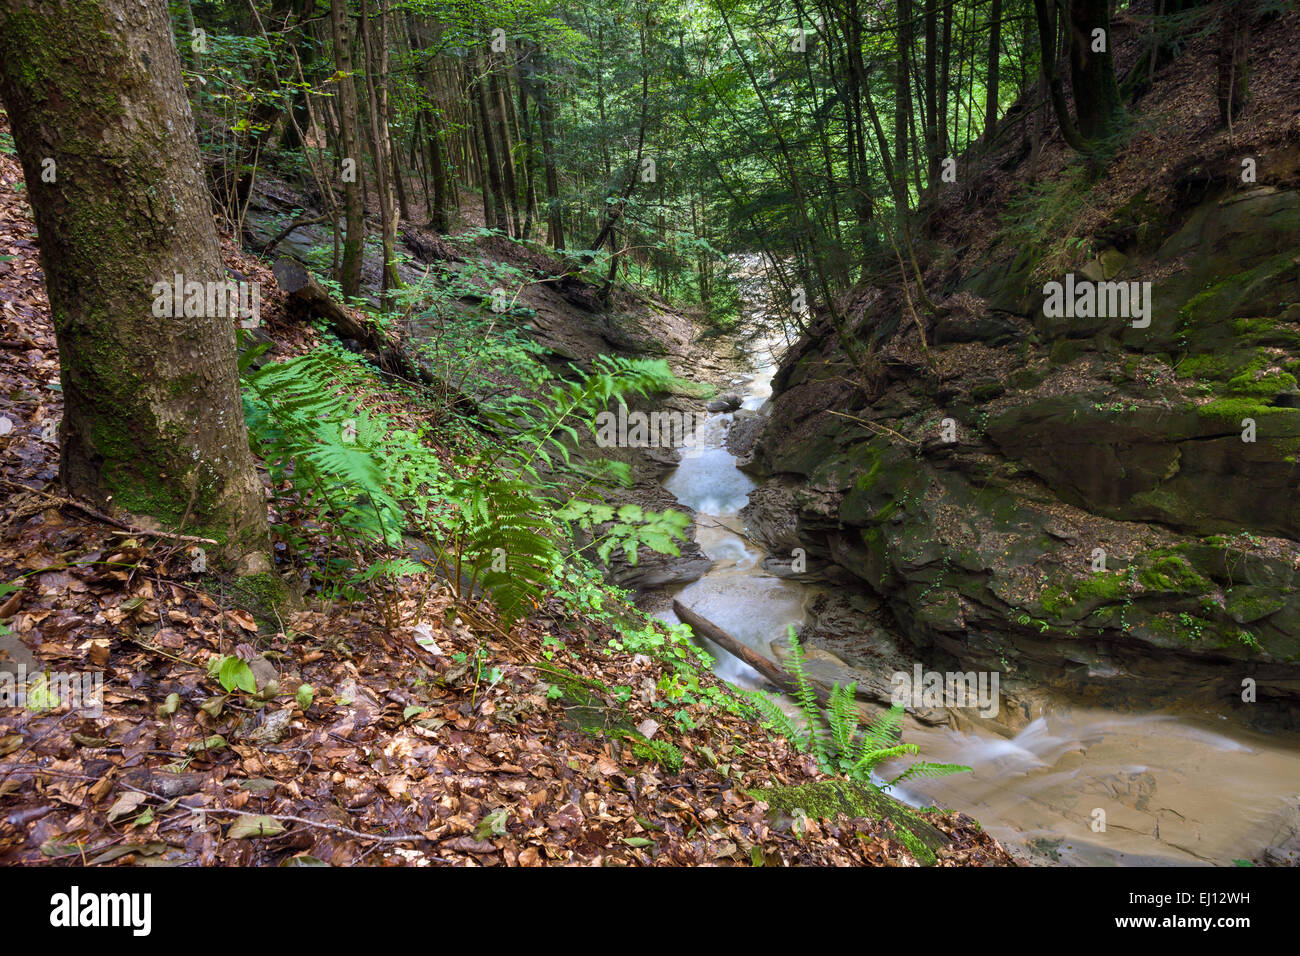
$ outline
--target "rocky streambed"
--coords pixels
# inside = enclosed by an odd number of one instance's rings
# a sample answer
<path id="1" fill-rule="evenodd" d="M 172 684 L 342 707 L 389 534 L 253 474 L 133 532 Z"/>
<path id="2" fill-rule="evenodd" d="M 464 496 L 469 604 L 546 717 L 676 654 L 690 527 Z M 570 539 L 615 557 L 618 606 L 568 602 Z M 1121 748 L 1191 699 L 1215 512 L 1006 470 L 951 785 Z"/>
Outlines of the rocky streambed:
<path id="1" fill-rule="evenodd" d="M 920 745 L 923 759 L 968 764 L 974 772 L 912 783 L 898 795 L 919 805 L 938 803 L 973 814 L 998 839 L 1036 862 L 1089 864 L 1294 863 L 1300 844 L 1300 739 L 1297 735 L 1294 588 L 1300 545 L 1275 533 L 1291 500 L 1278 497 L 1272 525 L 1243 510 L 1234 533 L 1223 518 L 1251 457 L 1226 443 L 1241 438 L 1196 409 L 1176 374 L 1154 375 L 1155 355 L 1123 356 L 1094 342 L 1067 362 L 1050 356 L 1053 333 L 1014 313 L 981 327 L 988 304 L 958 291 L 946 320 L 987 330 L 1002 344 L 975 340 L 941 355 L 945 376 L 938 393 L 921 386 L 915 343 L 886 343 L 888 384 L 866 404 L 826 370 L 832 346 L 808 337 L 778 358 L 752 354 L 740 411 L 713 413 L 664 486 L 697 514 L 696 542 L 713 567 L 670 593 L 762 654 L 780 659 L 784 629 L 794 622 L 811 651 L 810 671 L 822 684 L 857 682 L 863 703 L 884 705 L 898 671 L 999 675 L 997 714 L 918 698 L 910 708 L 905 739 Z M 744 664 L 713 647 L 722 675 L 742 685 L 761 682 Z M 1130 492 L 1092 501 L 1081 488 L 1109 488 L 1107 474 Z M 1132 502 L 1144 489 L 1179 521 L 1156 521 L 1157 506 Z M 1268 435 L 1275 443 L 1290 425 L 1288 411 Z M 943 441 L 944 418 L 957 425 L 957 441 Z M 660 591 L 647 604 L 670 618 Z M 1292 328 L 1282 309 L 1271 334 Z M 1192 410 L 1158 412 L 1173 407 L 1181 394 Z M 1178 429 L 1189 413 L 1199 429 Z M 1053 420 L 1059 432 L 1030 427 Z"/>

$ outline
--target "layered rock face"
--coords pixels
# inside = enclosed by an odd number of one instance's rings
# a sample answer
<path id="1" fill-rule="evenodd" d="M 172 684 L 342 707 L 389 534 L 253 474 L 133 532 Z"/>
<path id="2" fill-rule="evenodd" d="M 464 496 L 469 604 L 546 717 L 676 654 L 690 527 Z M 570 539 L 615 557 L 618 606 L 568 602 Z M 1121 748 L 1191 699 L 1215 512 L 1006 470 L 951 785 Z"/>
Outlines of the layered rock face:
<path id="1" fill-rule="evenodd" d="M 1108 306 L 1044 307 L 1052 282 L 1066 283 L 1066 270 L 1040 248 L 1018 246 L 1010 231 L 979 263 L 932 272 L 938 313 L 926 318 L 924 344 L 898 288 L 862 288 L 847 305 L 875 364 L 850 376 L 830 328 L 815 329 L 787 355 L 749 468 L 764 481 L 749 508 L 750 527 L 776 552 L 798 546 L 838 564 L 888 603 L 901 629 L 920 652 L 939 652 L 963 664 L 1135 703 L 1215 700 L 1269 723 L 1293 724 L 1300 693 L 1300 474 L 1300 388 L 1300 191 L 1228 186 L 1155 218 L 1136 201 L 1118 215 L 1111 246 L 1103 243 L 1069 272 L 1070 288 L 1092 287 Z M 1125 310 L 1117 285 L 1121 283 L 1135 294 Z M 1141 229 L 1125 228 L 1124 215 L 1142 221 Z"/>

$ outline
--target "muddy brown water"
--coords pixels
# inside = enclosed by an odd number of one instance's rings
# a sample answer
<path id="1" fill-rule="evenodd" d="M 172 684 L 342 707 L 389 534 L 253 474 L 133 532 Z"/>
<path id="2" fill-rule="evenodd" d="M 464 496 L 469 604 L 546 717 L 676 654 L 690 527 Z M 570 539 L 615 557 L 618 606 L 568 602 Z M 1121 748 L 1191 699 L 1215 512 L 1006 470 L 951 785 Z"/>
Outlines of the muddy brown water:
<path id="1" fill-rule="evenodd" d="M 955 713 L 952 726 L 926 726 L 907 718 L 903 740 L 920 746 L 920 759 L 969 765 L 973 772 L 933 779 L 910 780 L 891 792 L 915 806 L 939 805 L 967 812 L 1019 856 L 1035 863 L 1083 865 L 1232 865 L 1235 860 L 1259 859 L 1265 848 L 1281 845 L 1300 836 L 1300 741 L 1293 735 L 1266 736 L 1239 725 L 1228 714 L 1205 710 L 1192 713 L 1107 711 L 1046 693 L 1030 697 L 1033 719 L 1016 733 Z M 696 542 L 716 564 L 705 576 L 679 589 L 675 596 L 687 606 L 770 658 L 770 642 L 804 621 L 821 585 L 773 575 L 763 567 L 764 552 L 746 537 L 740 513 L 754 484 L 723 446 L 733 413 L 712 413 L 681 452 L 682 462 L 665 478 L 665 487 L 698 514 Z M 770 394 L 775 358 L 761 347 L 752 353 L 754 370 L 732 384 L 748 408 L 760 412 Z M 720 676 L 742 687 L 762 686 L 759 674 L 706 640 Z M 906 765 L 881 768 L 887 779 Z M 670 609 L 659 616 L 676 622 Z"/>

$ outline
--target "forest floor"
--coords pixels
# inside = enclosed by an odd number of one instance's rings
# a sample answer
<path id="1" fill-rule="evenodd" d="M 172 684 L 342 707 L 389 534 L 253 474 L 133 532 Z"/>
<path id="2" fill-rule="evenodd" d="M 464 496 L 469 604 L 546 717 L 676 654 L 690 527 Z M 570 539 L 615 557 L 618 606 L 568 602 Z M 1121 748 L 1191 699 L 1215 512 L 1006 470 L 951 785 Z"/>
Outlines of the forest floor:
<path id="1" fill-rule="evenodd" d="M 102 715 L 38 706 L 0 708 L 0 861 L 8 863 L 180 865 L 232 864 L 539 865 L 915 865 L 917 861 L 888 824 L 865 818 L 797 821 L 772 815 L 753 790 L 822 779 L 808 757 L 739 716 L 711 711 L 683 730 L 658 709 L 666 667 L 644 656 L 609 651 L 610 631 L 548 603 L 504 637 L 490 629 L 475 633 L 440 586 L 365 604 L 317 603 L 269 624 L 254 618 L 218 581 L 195 571 L 188 541 L 124 526 L 61 494 L 58 484 L 59 361 L 21 171 L 11 155 L 0 154 L 0 581 L 21 586 L 0 596 L 0 671 L 87 673 L 102 678 Z M 968 816 L 930 811 L 924 817 L 950 837 L 938 865 L 1007 865 L 1012 858 Z M 264 283 L 263 320 L 280 347 L 292 353 L 308 346 L 315 332 L 288 324 L 270 270 L 226 244 L 227 265 Z M 207 669 L 211 659 L 234 653 L 277 682 L 276 693 L 226 695 Z M 636 755 L 621 736 L 602 728 L 636 727 L 656 744 L 658 760 Z M 310 700 L 297 692 L 302 683 L 315 688 Z"/>

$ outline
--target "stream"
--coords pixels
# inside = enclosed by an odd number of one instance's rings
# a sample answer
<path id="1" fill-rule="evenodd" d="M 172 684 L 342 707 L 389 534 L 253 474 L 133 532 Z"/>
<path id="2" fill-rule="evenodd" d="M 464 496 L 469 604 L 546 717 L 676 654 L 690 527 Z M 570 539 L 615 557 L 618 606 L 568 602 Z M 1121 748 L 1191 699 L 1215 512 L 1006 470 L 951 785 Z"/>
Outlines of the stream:
<path id="1" fill-rule="evenodd" d="M 1230 865 L 1300 833 L 1300 749 L 1289 738 L 1259 734 L 1216 712 L 1117 712 L 1042 693 L 1033 699 L 1034 720 L 1015 733 L 988 720 L 957 719 L 949 726 L 928 726 L 907 717 L 902 740 L 920 745 L 919 759 L 967 764 L 973 772 L 910 782 L 892 794 L 915 806 L 939 805 L 970 814 L 1012 851 L 1034 863 L 1078 865 Z M 765 553 L 747 538 L 740 513 L 755 485 L 723 445 L 737 413 L 709 414 L 663 485 L 697 515 L 696 541 L 715 565 L 706 575 L 676 591 L 675 598 L 767 657 L 774 657 L 769 642 L 805 621 L 812 601 L 826 586 L 772 574 L 762 566 Z M 760 346 L 750 352 L 752 371 L 731 383 L 746 408 L 760 415 L 769 396 L 777 358 Z M 710 642 L 702 641 L 716 659 L 716 674 L 743 688 L 763 686 L 761 675 Z M 901 772 L 905 764 L 882 768 L 887 778 Z M 669 609 L 659 616 L 677 621 Z"/>

